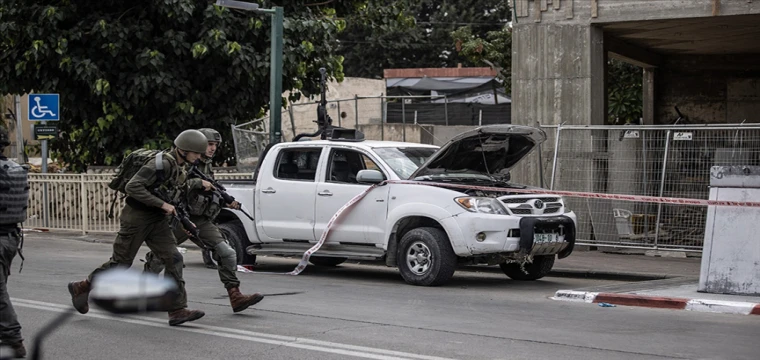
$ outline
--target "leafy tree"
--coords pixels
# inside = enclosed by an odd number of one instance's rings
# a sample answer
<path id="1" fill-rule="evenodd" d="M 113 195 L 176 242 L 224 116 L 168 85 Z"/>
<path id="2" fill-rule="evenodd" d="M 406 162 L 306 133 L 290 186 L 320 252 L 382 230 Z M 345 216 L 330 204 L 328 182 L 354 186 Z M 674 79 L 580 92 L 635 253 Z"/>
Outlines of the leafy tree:
<path id="1" fill-rule="evenodd" d="M 507 0 L 472 0 L 468 1 L 454 0 L 419 0 L 419 5 L 416 12 L 418 22 L 422 32 L 428 35 L 429 48 L 418 57 L 420 62 L 435 67 L 448 67 L 455 66 L 460 62 L 468 66 L 483 66 L 483 64 L 471 64 L 467 62 L 467 57 L 459 56 L 451 40 L 451 32 L 463 26 L 469 26 L 473 34 L 479 38 L 487 38 L 489 32 L 501 30 L 511 19 L 510 7 Z"/>
<path id="2" fill-rule="evenodd" d="M 467 57 L 459 54 L 451 37 L 451 32 L 463 26 L 469 26 L 474 36 L 486 39 L 489 32 L 501 30 L 511 18 L 507 0 L 475 0 L 467 1 L 445 0 L 369 0 L 366 9 L 345 15 L 347 29 L 339 35 L 340 42 L 339 53 L 346 58 L 344 66 L 346 75 L 359 77 L 382 78 L 384 68 L 452 67 L 461 62 L 465 66 L 486 66 L 482 63 L 471 63 Z"/>
<path id="3" fill-rule="evenodd" d="M 346 30 L 339 36 L 339 54 L 344 57 L 344 65 L 347 76 L 371 78 L 382 78 L 384 68 L 405 67 L 411 63 L 407 56 L 415 50 L 421 43 L 426 46 L 424 37 L 419 32 L 414 17 L 405 1 L 386 1 L 370 0 L 364 7 L 355 12 L 346 14 Z"/>
<path id="4" fill-rule="evenodd" d="M 634 124 L 638 124 L 643 112 L 643 77 L 641 68 L 631 64 L 613 59 L 609 59 L 608 66 L 607 82 L 608 86 L 608 122 L 613 125 L 621 125 L 629 123 Z"/>
<path id="5" fill-rule="evenodd" d="M 36 0 L 0 0 L 0 94 L 14 94 L 51 92 L 61 94 L 62 137 L 51 142 L 52 155 L 69 164 L 69 170 L 82 171 L 89 165 L 117 165 L 126 151 L 137 147 L 166 148 L 178 133 L 189 128 L 212 127 L 221 131 L 226 140 L 216 160 L 235 163 L 229 124 L 254 119 L 266 111 L 269 104 L 270 16 L 213 6 L 214 0 Z M 297 90 L 307 95 L 319 92 L 319 67 L 327 67 L 329 75 L 341 81 L 343 77 L 342 60 L 335 52 L 337 34 L 345 27 L 345 22 L 336 18 L 336 13 L 353 11 L 361 1 L 330 1 L 324 6 L 308 6 L 311 0 L 294 0 L 279 4 L 285 9 L 283 90 Z M 258 1 L 262 9 L 274 6 L 271 0 Z M 286 102 L 301 97 L 297 91 Z"/>
<path id="6" fill-rule="evenodd" d="M 494 66 L 498 71 L 498 76 L 504 85 L 504 89 L 507 94 L 511 93 L 511 61 L 512 32 L 510 28 L 506 26 L 499 30 L 489 31 L 484 39 L 473 34 L 470 26 L 464 26 L 451 33 L 457 53 L 466 59 L 468 63 L 474 66 Z"/>

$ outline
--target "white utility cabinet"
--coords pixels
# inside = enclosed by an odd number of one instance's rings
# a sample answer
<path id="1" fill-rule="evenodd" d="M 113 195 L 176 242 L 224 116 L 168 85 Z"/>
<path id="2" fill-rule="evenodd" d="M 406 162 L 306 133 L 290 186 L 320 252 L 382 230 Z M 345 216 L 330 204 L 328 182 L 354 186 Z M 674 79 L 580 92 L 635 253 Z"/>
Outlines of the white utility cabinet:
<path id="1" fill-rule="evenodd" d="M 716 206 L 708 206 L 704 243 L 698 291 L 709 293 L 753 295 L 760 295 L 760 208 Z M 709 199 L 716 200 L 760 202 L 760 166 L 713 166 L 710 173 L 710 188 Z"/>

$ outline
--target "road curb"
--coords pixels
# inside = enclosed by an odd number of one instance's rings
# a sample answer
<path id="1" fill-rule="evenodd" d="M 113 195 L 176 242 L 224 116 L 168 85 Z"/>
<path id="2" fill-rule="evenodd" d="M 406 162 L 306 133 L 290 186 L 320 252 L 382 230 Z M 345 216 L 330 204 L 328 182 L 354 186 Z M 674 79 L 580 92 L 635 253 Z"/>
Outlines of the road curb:
<path id="1" fill-rule="evenodd" d="M 556 268 L 551 270 L 547 276 L 557 277 L 578 278 L 585 278 L 611 280 L 647 281 L 648 280 L 659 280 L 671 278 L 680 277 L 680 275 L 668 274 L 664 275 L 647 273 L 631 272 L 603 271 L 577 269 L 561 268 Z"/>
<path id="2" fill-rule="evenodd" d="M 633 294 L 607 293 L 592 292 L 569 290 L 558 290 L 551 299 L 561 301 L 566 301 L 590 303 L 603 303 L 627 306 L 647 307 L 702 312 L 747 315 L 760 315 L 760 303 L 743 302 L 716 300 L 653 296 Z"/>

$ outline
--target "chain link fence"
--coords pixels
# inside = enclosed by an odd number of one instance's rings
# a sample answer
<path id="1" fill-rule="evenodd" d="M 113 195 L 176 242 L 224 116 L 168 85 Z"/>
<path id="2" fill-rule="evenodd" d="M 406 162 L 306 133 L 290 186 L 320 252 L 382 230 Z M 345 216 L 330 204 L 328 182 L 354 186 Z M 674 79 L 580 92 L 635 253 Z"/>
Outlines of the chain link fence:
<path id="1" fill-rule="evenodd" d="M 550 175 L 549 189 L 617 194 L 704 199 L 709 199 L 709 175 L 711 166 L 738 165 L 760 165 L 760 126 L 733 125 L 677 126 L 542 126 L 551 139 L 545 143 L 555 149 L 551 164 L 543 159 L 539 168 Z M 707 208 L 702 206 L 677 205 L 593 199 L 567 198 L 569 205 L 577 213 L 580 221 L 578 235 L 583 245 L 657 249 L 677 249 L 683 251 L 702 251 Z"/>

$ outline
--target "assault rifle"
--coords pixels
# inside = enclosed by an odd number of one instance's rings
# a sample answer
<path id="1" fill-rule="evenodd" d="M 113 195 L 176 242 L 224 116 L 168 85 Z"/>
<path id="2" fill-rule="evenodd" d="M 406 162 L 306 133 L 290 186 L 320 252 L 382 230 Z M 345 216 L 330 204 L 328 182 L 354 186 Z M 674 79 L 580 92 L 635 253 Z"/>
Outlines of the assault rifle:
<path id="1" fill-rule="evenodd" d="M 166 192 L 166 191 L 156 187 L 154 190 L 154 194 L 162 200 L 174 206 L 175 208 L 175 214 L 172 215 L 173 217 L 171 224 L 172 228 L 176 228 L 178 221 L 182 225 L 184 229 L 190 233 L 194 238 L 200 241 L 200 236 L 198 228 L 190 221 L 188 212 L 186 210 L 184 202 L 180 201 L 172 201 Z"/>
<path id="2" fill-rule="evenodd" d="M 215 190 L 212 190 L 222 197 L 226 204 L 230 204 L 236 201 L 234 197 L 228 194 L 226 188 L 222 185 L 216 180 L 210 177 L 202 172 L 197 168 L 196 164 L 192 164 L 190 171 L 190 175 L 194 175 L 204 180 L 210 182 L 214 186 Z M 244 214 L 251 220 L 255 219 L 241 207 L 237 210 L 240 210 Z"/>
<path id="3" fill-rule="evenodd" d="M 295 142 L 304 137 L 309 137 L 320 136 L 321 140 L 330 139 L 338 139 L 350 141 L 362 141 L 364 138 L 364 134 L 357 130 L 353 129 L 348 129 L 340 127 L 336 127 L 332 125 L 332 119 L 327 112 L 326 105 L 327 105 L 326 94 L 326 68 L 320 68 L 319 70 L 321 75 L 320 84 L 321 91 L 320 98 L 317 109 L 317 118 L 316 122 L 318 127 L 317 131 L 313 133 L 301 133 L 294 137 L 293 141 Z"/>

